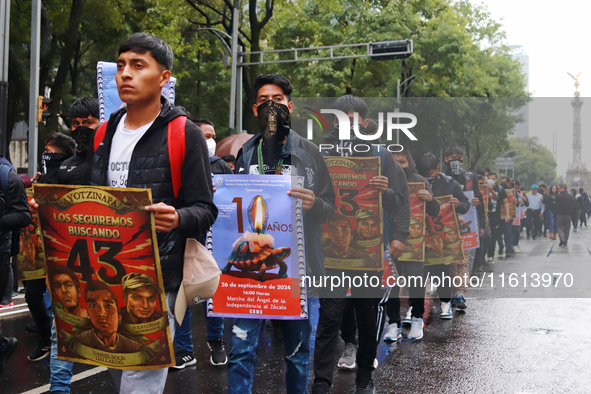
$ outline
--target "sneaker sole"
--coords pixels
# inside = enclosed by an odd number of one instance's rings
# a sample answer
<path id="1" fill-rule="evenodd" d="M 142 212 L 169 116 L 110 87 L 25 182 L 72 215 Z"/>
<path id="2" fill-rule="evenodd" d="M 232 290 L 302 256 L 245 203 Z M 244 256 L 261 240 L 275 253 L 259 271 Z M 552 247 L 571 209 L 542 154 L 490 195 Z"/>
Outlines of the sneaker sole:
<path id="1" fill-rule="evenodd" d="M 440 315 L 440 319 L 447 320 L 451 320 L 453 317 L 453 315 Z"/>
<path id="2" fill-rule="evenodd" d="M 338 365 L 337 363 L 337 367 L 341 369 L 353 370 L 357 368 L 357 364 L 355 363 L 352 365 L 343 364 L 339 363 Z"/>
<path id="3" fill-rule="evenodd" d="M 49 351 L 47 352 L 41 356 L 37 358 L 33 359 L 28 356 L 27 357 L 28 360 L 34 362 L 39 361 L 49 356 L 51 352 L 52 351 Z"/>
<path id="4" fill-rule="evenodd" d="M 461 303 L 461 302 L 457 304 L 456 303 L 456 308 L 461 309 L 467 309 L 467 305 L 465 303 Z"/>
<path id="5" fill-rule="evenodd" d="M 393 339 L 390 337 L 385 337 L 382 339 L 386 342 L 396 342 L 402 337 L 395 338 L 397 339 Z"/>
<path id="6" fill-rule="evenodd" d="M 417 338 L 415 337 L 410 337 L 411 340 L 416 341 L 423 340 L 421 339 L 425 336 L 423 335 L 421 335 L 421 336 Z"/>
<path id="7" fill-rule="evenodd" d="M 210 363 L 214 366 L 221 366 L 226 365 L 228 361 L 228 357 L 226 356 L 225 360 L 221 363 L 216 363 L 214 362 L 212 357 L 210 355 Z"/>
<path id="8" fill-rule="evenodd" d="M 176 365 L 171 367 L 171 368 L 178 369 L 183 369 L 189 366 L 195 365 L 197 362 L 197 361 L 194 357 L 193 360 L 190 361 L 182 364 L 180 365 Z"/>

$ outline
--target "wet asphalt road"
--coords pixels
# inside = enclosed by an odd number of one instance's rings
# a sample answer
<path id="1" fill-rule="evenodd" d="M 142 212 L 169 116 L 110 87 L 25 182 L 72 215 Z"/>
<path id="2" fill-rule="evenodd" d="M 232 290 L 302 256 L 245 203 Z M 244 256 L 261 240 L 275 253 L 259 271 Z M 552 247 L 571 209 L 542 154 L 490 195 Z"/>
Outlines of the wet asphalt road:
<path id="1" fill-rule="evenodd" d="M 506 292 L 485 286 L 468 291 L 468 312 L 461 314 L 456 312 L 452 321 L 438 320 L 438 301 L 433 301 L 424 339 L 416 343 L 403 338 L 401 342 L 389 345 L 381 341 L 378 351 L 379 366 L 373 376 L 379 393 L 591 393 L 591 293 L 579 292 L 589 298 L 491 298 L 506 295 L 521 296 L 528 292 L 521 288 Z M 571 235 L 568 248 L 558 248 L 558 242 L 544 238 L 533 241 L 521 240 L 521 252 L 511 259 L 497 261 L 494 273 L 553 272 L 559 267 L 564 272 L 582 272 L 581 267 L 591 268 L 591 230 L 584 229 Z M 0 378 L 0 393 L 48 393 L 49 370 L 48 359 L 34 364 L 25 358 L 36 344 L 36 336 L 24 332 L 25 325 L 33 321 L 28 313 L 6 314 L 3 309 L 0 313 L 1 334 L 18 337 L 19 347 Z M 184 370 L 170 372 L 164 393 L 225 393 L 227 389 L 227 375 L 225 367 L 214 367 L 209 362 L 209 351 L 206 344 L 204 317 L 201 313 L 193 313 L 193 336 L 197 365 Z M 254 393 L 285 393 L 283 351 L 281 343 L 274 340 L 272 327 L 267 327 L 262 337 Z M 108 372 L 92 366 L 76 364 L 74 370 L 76 380 L 72 385 L 72 393 L 115 393 L 115 388 Z M 336 371 L 332 393 L 353 393 L 355 373 Z M 226 344 L 230 343 L 231 328 L 228 320 L 225 331 Z"/>

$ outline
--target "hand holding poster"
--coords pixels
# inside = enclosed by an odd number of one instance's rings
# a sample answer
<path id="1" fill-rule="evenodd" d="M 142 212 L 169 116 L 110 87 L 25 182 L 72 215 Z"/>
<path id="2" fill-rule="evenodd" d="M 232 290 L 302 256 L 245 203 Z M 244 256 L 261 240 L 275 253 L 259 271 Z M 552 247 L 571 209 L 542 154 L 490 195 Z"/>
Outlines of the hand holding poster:
<path id="1" fill-rule="evenodd" d="M 307 319 L 307 302 L 306 289 L 300 286 L 306 273 L 304 254 L 303 215 L 301 201 L 286 195 L 294 183 L 301 187 L 304 178 L 284 175 L 214 175 L 215 186 L 214 201 L 219 210 L 218 217 L 212 228 L 211 246 L 213 255 L 222 272 L 217 292 L 208 304 L 208 316 L 266 319 Z"/>
<path id="2" fill-rule="evenodd" d="M 454 206 L 449 202 L 454 197 L 449 195 L 436 198 L 440 204 L 440 214 L 434 217 L 428 216 L 426 221 L 427 241 L 427 247 L 425 259 L 425 265 L 445 264 L 462 261 L 464 257 L 460 236 L 459 227 Z"/>
<path id="3" fill-rule="evenodd" d="M 409 229 L 409 235 L 407 239 L 403 253 L 398 260 L 405 261 L 424 261 L 425 257 L 425 202 L 418 197 L 418 192 L 425 189 L 424 183 L 420 182 L 412 182 L 408 184 L 410 193 L 411 213 L 411 217 Z"/>
<path id="4" fill-rule="evenodd" d="M 368 183 L 372 178 L 381 174 L 380 157 L 365 158 L 349 157 L 325 157 L 326 163 L 329 170 L 335 191 L 336 200 L 335 204 L 337 209 L 326 225 L 323 226 L 322 243 L 326 268 L 358 270 L 382 270 L 384 266 L 382 209 L 381 200 L 381 194 Z"/>
<path id="5" fill-rule="evenodd" d="M 112 368 L 137 370 L 165 368 L 175 364 L 165 296 L 156 240 L 153 215 L 143 209 L 151 203 L 151 191 L 147 189 L 63 186 L 59 185 L 34 185 L 34 198 L 39 204 L 38 214 L 46 248 L 48 265 L 48 278 L 55 317 L 58 351 L 58 358 Z"/>
<path id="6" fill-rule="evenodd" d="M 468 212 L 458 217 L 459 222 L 462 245 L 463 250 L 469 250 L 478 248 L 480 244 L 479 227 L 477 211 L 474 205 L 470 204 L 470 208 Z M 470 202 L 474 197 L 474 191 L 470 190 L 471 191 L 464 191 L 464 193 Z"/>
<path id="7" fill-rule="evenodd" d="M 17 257 L 18 265 L 18 273 L 19 279 L 23 281 L 44 278 L 47 272 L 46 257 L 41 232 L 35 216 L 32 223 L 21 230 L 20 237 L 19 253 Z M 27 189 L 26 192 L 28 201 L 32 200 L 32 189 Z"/>

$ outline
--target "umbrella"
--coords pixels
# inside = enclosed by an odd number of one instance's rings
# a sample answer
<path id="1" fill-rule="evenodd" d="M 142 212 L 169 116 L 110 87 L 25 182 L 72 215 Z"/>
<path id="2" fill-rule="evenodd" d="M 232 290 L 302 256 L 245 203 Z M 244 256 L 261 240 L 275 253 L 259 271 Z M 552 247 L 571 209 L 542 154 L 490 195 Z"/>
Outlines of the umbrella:
<path id="1" fill-rule="evenodd" d="M 238 152 L 242 147 L 246 141 L 250 140 L 254 135 L 245 133 L 238 134 L 234 134 L 220 141 L 216 145 L 216 149 L 215 156 L 221 157 L 225 155 L 230 154 L 236 157 Z"/>

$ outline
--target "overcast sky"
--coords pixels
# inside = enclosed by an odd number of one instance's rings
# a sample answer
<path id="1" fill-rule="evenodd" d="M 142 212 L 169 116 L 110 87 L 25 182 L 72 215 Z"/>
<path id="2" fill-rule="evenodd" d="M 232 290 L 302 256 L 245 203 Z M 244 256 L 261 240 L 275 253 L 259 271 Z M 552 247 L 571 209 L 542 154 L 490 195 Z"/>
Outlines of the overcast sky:
<path id="1" fill-rule="evenodd" d="M 556 2 L 546 2 L 527 0 L 473 0 L 475 4 L 482 3 L 486 5 L 493 18 L 501 22 L 506 33 L 508 45 L 522 45 L 524 50 L 529 56 L 529 88 L 535 98 L 545 97 L 564 98 L 555 100 L 536 100 L 535 108 L 530 108 L 530 136 L 539 136 L 543 144 L 552 152 L 552 133 L 558 133 L 558 174 L 565 173 L 568 164 L 572 159 L 572 108 L 569 100 L 565 98 L 572 97 L 575 90 L 573 79 L 567 75 L 567 71 L 576 76 L 581 71 L 579 91 L 582 97 L 591 97 L 591 52 L 588 48 L 590 35 L 588 31 L 591 13 L 591 3 L 581 0 L 564 0 Z M 585 99 L 582 109 L 582 139 L 583 149 L 582 160 L 591 162 L 586 156 L 586 152 L 591 152 L 591 136 L 589 132 L 591 125 L 591 99 Z"/>

